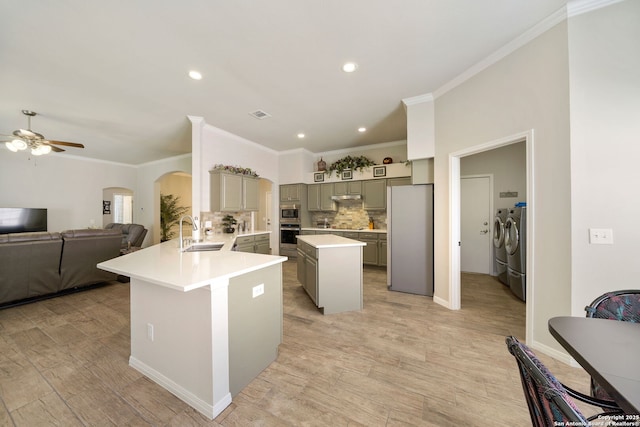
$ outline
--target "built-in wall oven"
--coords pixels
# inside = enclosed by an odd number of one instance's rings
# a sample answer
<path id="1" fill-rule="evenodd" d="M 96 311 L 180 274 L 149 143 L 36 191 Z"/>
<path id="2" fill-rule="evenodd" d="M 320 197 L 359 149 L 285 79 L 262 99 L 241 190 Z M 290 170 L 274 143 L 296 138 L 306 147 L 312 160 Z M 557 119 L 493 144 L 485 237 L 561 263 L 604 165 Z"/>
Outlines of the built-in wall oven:
<path id="1" fill-rule="evenodd" d="M 297 237 L 300 233 L 300 222 L 281 222 L 280 227 L 280 255 L 290 257 L 297 257 Z"/>

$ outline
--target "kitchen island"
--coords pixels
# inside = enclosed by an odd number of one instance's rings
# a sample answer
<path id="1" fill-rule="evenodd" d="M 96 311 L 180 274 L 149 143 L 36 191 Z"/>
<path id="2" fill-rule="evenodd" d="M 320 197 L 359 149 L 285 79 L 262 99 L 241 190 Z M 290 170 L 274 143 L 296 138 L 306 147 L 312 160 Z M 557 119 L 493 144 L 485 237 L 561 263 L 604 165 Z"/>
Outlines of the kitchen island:
<path id="1" fill-rule="evenodd" d="M 322 310 L 323 314 L 327 314 L 359 310 L 363 309 L 363 297 L 362 282 L 363 278 L 362 257 L 363 248 L 367 243 L 331 234 L 305 235 L 298 236 L 297 247 L 297 277 L 305 290 L 316 306 Z"/>
<path id="2" fill-rule="evenodd" d="M 282 340 L 282 264 L 286 257 L 232 251 L 238 235 L 215 235 L 196 245 L 187 252 L 180 251 L 178 239 L 156 245 L 98 264 L 99 268 L 130 277 L 131 343 L 130 365 L 211 419 L 221 413 L 231 402 L 232 398 L 276 358 L 278 346 Z M 217 245 L 221 250 L 197 250 L 212 247 Z"/>

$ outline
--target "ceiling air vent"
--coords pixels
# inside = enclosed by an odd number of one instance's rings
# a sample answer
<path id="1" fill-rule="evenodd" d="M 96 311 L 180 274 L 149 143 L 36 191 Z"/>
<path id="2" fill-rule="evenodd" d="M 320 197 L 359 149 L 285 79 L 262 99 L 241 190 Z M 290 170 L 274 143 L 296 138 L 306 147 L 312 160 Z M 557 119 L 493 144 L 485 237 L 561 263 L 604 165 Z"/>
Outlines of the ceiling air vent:
<path id="1" fill-rule="evenodd" d="M 271 117 L 271 115 L 262 110 L 258 110 L 254 111 L 249 113 L 249 114 L 254 117 L 260 120 L 265 119 L 269 117 Z"/>

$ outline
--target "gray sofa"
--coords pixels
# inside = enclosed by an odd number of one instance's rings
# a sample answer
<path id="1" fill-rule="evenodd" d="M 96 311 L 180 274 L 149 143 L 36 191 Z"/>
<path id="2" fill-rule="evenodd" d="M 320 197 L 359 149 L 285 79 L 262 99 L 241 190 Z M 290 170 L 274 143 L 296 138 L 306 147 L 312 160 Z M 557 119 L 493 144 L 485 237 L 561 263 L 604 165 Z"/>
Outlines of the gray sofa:
<path id="1" fill-rule="evenodd" d="M 108 223 L 104 228 L 106 229 L 121 230 L 122 236 L 121 249 L 123 252 L 131 248 L 140 248 L 142 245 L 145 237 L 147 233 L 147 229 L 143 226 L 139 224 Z"/>
<path id="2" fill-rule="evenodd" d="M 77 290 L 99 283 L 115 280 L 117 275 L 96 268 L 97 263 L 119 256 L 122 236 L 119 230 L 83 229 L 60 232 L 47 232 L 0 234 L 0 306 L 6 307 Z"/>

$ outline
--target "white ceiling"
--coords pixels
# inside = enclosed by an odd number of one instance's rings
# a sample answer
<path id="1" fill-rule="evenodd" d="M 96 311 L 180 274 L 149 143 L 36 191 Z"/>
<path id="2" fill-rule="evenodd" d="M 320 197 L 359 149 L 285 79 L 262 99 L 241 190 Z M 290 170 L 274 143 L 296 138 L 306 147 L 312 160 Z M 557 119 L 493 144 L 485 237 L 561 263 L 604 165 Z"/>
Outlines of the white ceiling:
<path id="1" fill-rule="evenodd" d="M 0 135 L 27 126 L 21 109 L 37 111 L 31 128 L 50 139 L 84 143 L 85 149 L 68 148 L 62 155 L 75 155 L 133 164 L 137 164 L 191 152 L 189 115 L 204 117 L 207 123 L 279 151 L 302 147 L 317 152 L 406 139 L 406 118 L 401 99 L 433 92 L 564 6 L 568 0 L 269 0 L 112 0 L 2 1 L 0 7 Z M 340 70 L 343 63 L 350 60 L 360 64 L 356 73 L 348 74 Z M 260 121 L 247 114 L 259 109 L 273 116 Z M 204 76 L 200 82 L 189 79 L 188 70 L 197 68 Z M 362 135 L 356 131 L 361 125 L 369 130 Z M 299 131 L 308 135 L 302 141 L 296 137 Z"/>

